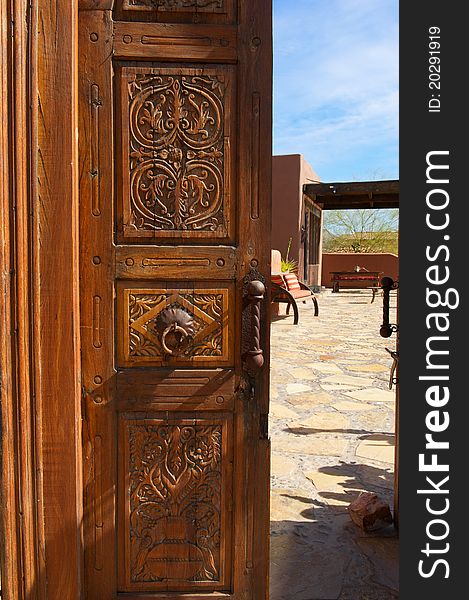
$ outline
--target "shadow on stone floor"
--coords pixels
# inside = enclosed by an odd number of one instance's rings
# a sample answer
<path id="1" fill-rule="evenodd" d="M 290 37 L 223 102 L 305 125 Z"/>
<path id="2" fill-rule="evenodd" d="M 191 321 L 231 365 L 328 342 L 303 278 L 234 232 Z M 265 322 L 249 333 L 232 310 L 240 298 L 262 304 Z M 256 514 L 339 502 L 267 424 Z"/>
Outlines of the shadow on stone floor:
<path id="1" fill-rule="evenodd" d="M 378 442 L 383 442 L 382 446 L 389 445 L 394 445 L 395 435 L 388 432 L 382 432 L 384 433 L 376 432 L 372 433 L 369 431 L 370 435 L 364 435 L 358 439 L 365 440 L 370 440 Z"/>
<path id="2" fill-rule="evenodd" d="M 275 317 L 272 329 L 272 390 L 274 400 L 271 421 L 271 434 L 273 442 L 273 463 L 271 521 L 271 600 L 398 600 L 398 540 L 394 527 L 389 527 L 369 535 L 351 521 L 347 508 L 362 491 L 375 492 L 392 507 L 393 503 L 394 403 L 387 388 L 389 360 L 379 333 L 383 309 L 378 299 L 371 305 L 371 293 L 319 294 L 320 316 L 315 318 L 310 307 L 300 306 L 299 326 L 294 326 L 292 315 Z"/>
<path id="3" fill-rule="evenodd" d="M 309 519 L 316 508 L 327 508 L 332 506 L 346 509 L 348 505 L 352 502 L 364 491 L 377 493 L 391 505 L 392 503 L 392 496 L 393 476 L 388 472 L 379 470 L 376 473 L 362 472 L 358 474 L 354 472 L 347 473 L 346 469 L 338 468 L 334 466 L 320 468 L 318 473 L 327 475 L 329 479 L 333 479 L 333 483 L 329 489 L 323 489 L 317 493 L 320 499 L 313 499 L 298 495 L 289 493 L 280 493 L 281 497 L 310 504 L 310 508 L 302 510 L 299 514 L 302 518 Z M 319 475 L 311 475 L 313 481 Z M 353 467 L 364 467 L 364 465 L 353 465 Z"/>
<path id="4" fill-rule="evenodd" d="M 396 600 L 398 596 L 398 535 L 392 526 L 372 533 L 365 533 L 351 521 L 346 508 L 363 490 L 377 492 L 392 505 L 393 475 L 388 469 L 340 461 L 336 464 L 319 468 L 318 473 L 334 482 L 334 489 L 319 491 L 320 500 L 292 492 L 279 491 L 280 498 L 304 506 L 296 509 L 300 520 L 271 521 L 271 600 Z"/>
<path id="5" fill-rule="evenodd" d="M 286 322 L 289 320 L 291 320 L 291 324 L 293 325 L 293 314 L 291 311 L 290 315 L 272 315 L 271 320 L 271 322 L 282 322 L 282 321 Z"/>
<path id="6" fill-rule="evenodd" d="M 271 523 L 271 579 L 270 600 L 396 600 L 398 596 L 398 542 L 394 531 L 390 530 L 380 534 L 365 534 L 350 522 L 344 508 L 331 508 L 311 507 L 304 510 L 303 517 L 308 516 L 310 522 L 279 521 Z M 297 497 L 309 504 L 311 499 Z"/>
<path id="7" fill-rule="evenodd" d="M 358 439 L 365 439 L 374 438 L 378 435 L 389 437 L 389 432 L 381 432 L 369 431 L 361 429 L 320 429 L 304 427 L 288 427 L 283 430 L 284 432 L 300 435 L 311 435 L 321 433 L 328 433 L 351 434 L 362 434 L 364 436 Z"/>
<path id="8" fill-rule="evenodd" d="M 341 478 L 339 485 L 344 488 L 366 489 L 366 491 L 382 493 L 383 489 L 388 491 L 389 495 L 393 495 L 394 475 L 389 469 L 372 466 L 367 464 L 355 463 L 347 463 L 339 460 L 339 464 L 321 467 L 317 470 L 324 474 Z"/>

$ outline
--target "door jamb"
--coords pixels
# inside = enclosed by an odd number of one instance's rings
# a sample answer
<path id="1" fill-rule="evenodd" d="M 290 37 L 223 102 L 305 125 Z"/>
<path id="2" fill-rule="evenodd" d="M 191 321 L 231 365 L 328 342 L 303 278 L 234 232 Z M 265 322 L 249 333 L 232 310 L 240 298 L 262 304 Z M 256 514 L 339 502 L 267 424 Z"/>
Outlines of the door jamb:
<path id="1" fill-rule="evenodd" d="M 3 158 L 0 174 L 1 241 L 0 246 L 0 323 L 5 334 L 0 339 L 1 379 L 1 460 L 2 464 L 0 532 L 4 548 L 0 554 L 3 597 L 10 600 L 80 598 L 82 562 L 81 521 L 81 410 L 79 366 L 77 107 L 77 1 L 63 0 L 8 0 L 0 5 L 0 106 L 2 117 L 0 125 L 0 148 Z M 63 569 L 65 564 L 76 568 Z"/>

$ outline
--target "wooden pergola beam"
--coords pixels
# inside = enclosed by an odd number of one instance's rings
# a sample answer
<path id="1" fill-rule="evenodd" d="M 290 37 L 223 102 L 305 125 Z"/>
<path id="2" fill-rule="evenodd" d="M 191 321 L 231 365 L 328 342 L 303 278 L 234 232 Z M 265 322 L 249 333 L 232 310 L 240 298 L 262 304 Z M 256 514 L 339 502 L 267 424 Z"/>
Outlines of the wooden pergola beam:
<path id="1" fill-rule="evenodd" d="M 305 195 L 318 204 L 325 210 L 341 209 L 370 208 L 399 208 L 399 180 L 385 180 L 383 181 L 354 182 L 318 183 L 306 184 L 303 189 Z"/>

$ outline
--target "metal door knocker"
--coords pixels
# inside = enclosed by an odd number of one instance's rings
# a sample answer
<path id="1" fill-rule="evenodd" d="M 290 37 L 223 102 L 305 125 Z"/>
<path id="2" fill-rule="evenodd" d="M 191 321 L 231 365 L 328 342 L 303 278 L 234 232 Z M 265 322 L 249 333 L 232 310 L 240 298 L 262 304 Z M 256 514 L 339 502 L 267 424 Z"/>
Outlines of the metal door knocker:
<path id="1" fill-rule="evenodd" d="M 176 356 L 181 355 L 187 349 L 191 342 L 195 333 L 195 329 L 193 317 L 182 308 L 174 307 L 169 307 L 162 311 L 156 320 L 155 327 L 160 339 L 164 352 L 169 355 Z"/>

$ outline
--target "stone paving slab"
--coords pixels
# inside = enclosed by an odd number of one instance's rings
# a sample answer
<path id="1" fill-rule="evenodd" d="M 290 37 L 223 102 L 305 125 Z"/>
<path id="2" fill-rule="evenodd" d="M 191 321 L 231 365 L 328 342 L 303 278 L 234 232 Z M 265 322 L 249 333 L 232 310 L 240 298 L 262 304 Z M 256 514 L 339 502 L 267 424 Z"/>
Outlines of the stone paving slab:
<path id="1" fill-rule="evenodd" d="M 346 509 L 362 490 L 379 493 L 393 507 L 394 393 L 388 389 L 391 360 L 384 347 L 393 348 L 396 339 L 383 339 L 379 335 L 382 313 L 381 301 L 370 304 L 371 293 L 368 289 L 332 294 L 328 290 L 318 295 L 320 315 L 315 318 L 312 306 L 299 304 L 300 322 L 294 327 L 292 317 L 279 317 L 272 323 L 271 400 L 270 434 L 272 442 L 271 562 L 271 600 L 394 600 L 398 598 L 398 563 L 397 540 L 394 528 L 368 535 L 351 522 Z"/>
<path id="2" fill-rule="evenodd" d="M 392 465 L 394 460 L 394 436 L 390 435 L 381 435 L 377 435 L 367 436 L 358 446 L 356 450 L 356 456 L 361 458 L 374 460 L 380 462 L 388 463 Z"/>
<path id="3" fill-rule="evenodd" d="M 379 389 L 368 387 L 368 388 L 356 391 L 348 392 L 347 391 L 346 395 L 357 400 L 360 400 L 374 402 L 395 402 L 395 392 L 391 390 L 387 390 Z"/>

